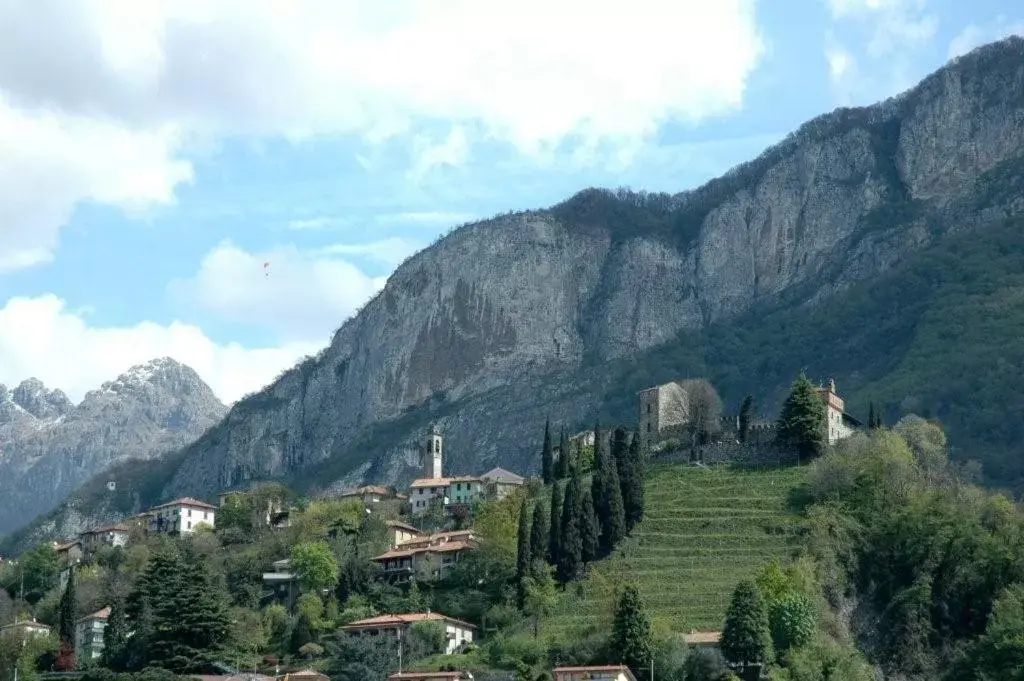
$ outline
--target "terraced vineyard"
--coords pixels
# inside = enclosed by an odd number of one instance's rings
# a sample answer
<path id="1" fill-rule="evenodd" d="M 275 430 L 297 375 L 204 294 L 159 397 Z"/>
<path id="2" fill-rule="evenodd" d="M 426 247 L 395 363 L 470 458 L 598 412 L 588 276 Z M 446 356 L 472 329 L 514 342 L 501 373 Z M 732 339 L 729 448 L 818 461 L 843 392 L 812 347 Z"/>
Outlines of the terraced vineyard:
<path id="1" fill-rule="evenodd" d="M 610 627 L 618 590 L 631 581 L 639 587 L 655 626 L 676 631 L 720 630 L 733 588 L 739 580 L 751 577 L 769 557 L 789 554 L 800 518 L 789 510 L 789 493 L 805 479 L 806 467 L 749 470 L 720 467 L 703 468 L 680 463 L 655 463 L 649 472 L 646 484 L 646 515 L 643 522 L 612 556 L 594 565 L 585 581 L 569 587 L 544 623 L 544 635 L 559 638 L 568 633 L 580 634 L 589 629 Z"/>

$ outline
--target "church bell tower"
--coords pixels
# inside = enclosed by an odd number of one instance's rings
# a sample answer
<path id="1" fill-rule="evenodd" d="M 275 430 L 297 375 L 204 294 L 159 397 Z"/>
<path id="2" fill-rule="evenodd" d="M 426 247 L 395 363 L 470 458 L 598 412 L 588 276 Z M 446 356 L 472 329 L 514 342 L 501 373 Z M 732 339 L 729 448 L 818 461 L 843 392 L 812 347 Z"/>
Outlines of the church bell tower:
<path id="1" fill-rule="evenodd" d="M 443 438 L 440 431 L 436 425 L 432 425 L 428 430 L 426 445 L 425 468 L 424 472 L 425 478 L 432 479 L 438 479 L 443 477 L 442 469 L 443 453 Z"/>

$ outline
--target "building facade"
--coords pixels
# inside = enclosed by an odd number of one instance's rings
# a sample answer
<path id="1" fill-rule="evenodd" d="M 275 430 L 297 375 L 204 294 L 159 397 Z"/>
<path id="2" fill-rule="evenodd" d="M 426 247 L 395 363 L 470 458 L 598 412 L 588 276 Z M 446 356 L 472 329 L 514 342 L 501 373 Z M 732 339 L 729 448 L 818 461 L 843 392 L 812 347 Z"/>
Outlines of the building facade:
<path id="1" fill-rule="evenodd" d="M 837 395 L 834 379 L 830 379 L 827 386 L 815 388 L 817 392 L 826 404 L 826 423 L 828 444 L 832 445 L 842 439 L 852 436 L 855 431 L 856 427 L 860 425 L 858 421 L 845 412 L 845 401 Z"/>
<path id="2" fill-rule="evenodd" d="M 130 531 L 130 527 L 126 524 L 110 524 L 87 530 L 79 535 L 79 539 L 85 552 L 91 553 L 103 546 L 119 547 L 127 545 Z"/>
<path id="3" fill-rule="evenodd" d="M 418 529 L 408 524 L 398 521 L 387 521 L 388 533 L 391 548 L 395 548 L 400 545 L 413 541 L 424 538 L 426 535 Z"/>
<path id="4" fill-rule="evenodd" d="M 646 447 L 672 436 L 682 435 L 687 421 L 687 398 L 685 389 L 680 382 L 670 382 L 643 390 L 638 393 L 638 415 L 637 420 L 642 446 Z"/>
<path id="5" fill-rule="evenodd" d="M 78 664 L 82 665 L 99 658 L 104 646 L 103 637 L 110 614 L 110 608 L 106 607 L 99 611 L 82 618 L 76 622 L 75 637 L 75 651 Z"/>
<path id="6" fill-rule="evenodd" d="M 607 666 L 574 666 L 558 667 L 553 670 L 554 681 L 638 681 L 626 665 L 609 665 Z"/>
<path id="7" fill-rule="evenodd" d="M 489 497 L 499 499 L 503 499 L 515 490 L 521 487 L 526 482 L 523 477 L 502 468 L 496 467 L 485 473 L 480 477 L 486 486 L 485 494 Z"/>
<path id="8" fill-rule="evenodd" d="M 447 639 L 445 654 L 452 654 L 462 649 L 473 641 L 475 626 L 466 622 L 429 611 L 425 613 L 416 613 L 383 615 L 353 622 L 341 628 L 350 634 L 376 636 L 400 636 L 407 640 L 411 626 L 417 622 L 434 621 L 443 623 L 446 629 Z"/>
<path id="9" fill-rule="evenodd" d="M 477 545 L 477 540 L 472 530 L 457 531 L 437 533 L 405 542 L 389 551 L 371 559 L 380 566 L 380 575 L 386 582 L 401 583 L 417 578 L 432 580 L 443 579 L 466 552 L 474 549 Z"/>
<path id="10" fill-rule="evenodd" d="M 215 527 L 215 521 L 216 507 L 205 502 L 192 498 L 181 498 L 150 509 L 147 513 L 148 519 L 148 527 L 150 531 L 182 535 L 194 533 L 200 526 Z"/>
<path id="11" fill-rule="evenodd" d="M 34 637 L 45 637 L 50 635 L 51 631 L 51 627 L 42 623 L 37 622 L 33 620 L 18 621 L 11 624 L 0 627 L 0 636 L 15 635 L 23 638 Z"/>

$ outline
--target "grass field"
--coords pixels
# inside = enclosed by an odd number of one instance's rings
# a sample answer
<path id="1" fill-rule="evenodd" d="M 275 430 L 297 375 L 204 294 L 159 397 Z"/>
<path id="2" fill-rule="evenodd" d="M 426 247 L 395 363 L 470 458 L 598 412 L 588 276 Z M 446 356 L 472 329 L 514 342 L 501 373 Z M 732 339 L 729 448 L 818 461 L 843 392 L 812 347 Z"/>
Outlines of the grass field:
<path id="1" fill-rule="evenodd" d="M 561 596 L 551 615 L 542 623 L 545 636 L 556 638 L 593 629 L 610 628 L 618 589 L 630 582 L 638 586 L 655 627 L 675 631 L 720 630 L 733 588 L 739 580 L 751 577 L 769 557 L 789 554 L 800 518 L 789 509 L 789 493 L 805 479 L 806 467 L 749 470 L 720 467 L 703 468 L 680 463 L 654 463 L 646 477 L 646 518 L 612 556 L 593 565 L 585 580 L 569 587 Z"/>

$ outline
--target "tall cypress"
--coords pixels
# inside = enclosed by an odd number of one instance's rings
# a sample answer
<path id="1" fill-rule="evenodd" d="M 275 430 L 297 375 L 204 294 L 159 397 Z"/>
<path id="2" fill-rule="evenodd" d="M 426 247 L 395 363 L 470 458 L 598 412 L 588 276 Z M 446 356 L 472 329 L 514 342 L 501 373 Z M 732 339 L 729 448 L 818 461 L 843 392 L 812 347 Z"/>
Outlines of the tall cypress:
<path id="1" fill-rule="evenodd" d="M 549 522 L 543 502 L 538 501 L 535 505 L 532 520 L 530 534 L 530 549 L 531 563 L 536 560 L 543 560 L 548 550 L 548 534 Z"/>
<path id="2" fill-rule="evenodd" d="M 738 433 L 738 438 L 740 442 L 746 442 L 748 438 L 751 423 L 753 408 L 753 396 L 748 394 L 742 403 L 739 414 Z"/>
<path id="3" fill-rule="evenodd" d="M 516 579 L 518 604 L 521 609 L 525 601 L 525 587 L 531 563 L 529 512 L 526 498 L 521 504 L 518 528 Z"/>
<path id="4" fill-rule="evenodd" d="M 550 418 L 546 419 L 544 435 L 542 451 L 542 475 L 544 484 L 551 484 L 554 478 L 554 466 L 550 426 Z"/>
<path id="5" fill-rule="evenodd" d="M 624 468 L 624 476 L 620 481 L 622 493 L 626 534 L 630 533 L 642 519 L 644 514 L 644 489 L 645 463 L 641 447 L 639 433 L 634 433 L 629 445 L 626 459 L 627 464 Z"/>
<path id="6" fill-rule="evenodd" d="M 72 563 L 68 568 L 68 579 L 59 604 L 59 614 L 58 629 L 60 646 L 56 666 L 59 671 L 70 671 L 76 668 L 75 644 L 76 602 L 75 567 Z"/>
<path id="7" fill-rule="evenodd" d="M 629 585 L 624 590 L 619 600 L 613 623 L 610 646 L 618 660 L 629 667 L 638 679 L 644 678 L 643 672 L 649 669 L 652 662 L 653 644 L 653 636 L 651 623 L 646 613 L 639 593 L 635 586 Z"/>
<path id="8" fill-rule="evenodd" d="M 563 504 L 560 528 L 559 551 L 559 560 L 557 566 L 557 574 L 560 581 L 565 583 L 576 579 L 580 574 L 582 562 L 582 539 L 579 524 L 579 508 L 582 503 L 581 499 L 582 493 L 580 478 L 578 472 L 574 472 L 568 483 Z"/>
<path id="9" fill-rule="evenodd" d="M 550 525 L 549 529 L 547 558 L 549 563 L 553 566 L 557 566 L 559 561 L 560 551 L 560 537 L 561 517 L 563 506 L 563 500 L 560 486 L 557 482 L 552 485 L 552 493 L 550 507 Z"/>
<path id="10" fill-rule="evenodd" d="M 603 438 L 600 431 L 600 426 L 596 423 L 594 427 L 594 456 L 591 483 L 591 491 L 594 507 L 600 521 L 603 513 L 603 509 L 607 506 L 607 502 L 604 484 L 605 481 L 601 473 L 606 467 L 604 462 L 606 458 L 603 443 Z"/>
<path id="11" fill-rule="evenodd" d="M 600 546 L 605 553 L 610 553 L 626 534 L 625 514 L 621 487 L 616 467 L 611 460 L 606 460 L 606 466 L 604 487 L 607 496 L 606 500 L 607 506 L 601 528 Z"/>
<path id="12" fill-rule="evenodd" d="M 628 464 L 627 460 L 628 454 L 628 435 L 626 430 L 621 427 L 617 427 L 613 433 L 610 451 L 610 456 L 615 465 L 620 482 L 624 473 L 624 469 Z"/>
<path id="13" fill-rule="evenodd" d="M 877 428 L 876 422 L 876 418 L 875 407 L 873 402 L 869 402 L 868 425 L 869 430 L 873 430 Z"/>
<path id="14" fill-rule="evenodd" d="M 589 490 L 583 490 L 581 502 L 578 512 L 581 540 L 581 560 L 585 565 L 596 559 L 599 551 L 600 533 L 598 521 L 595 513 L 592 495 Z"/>
<path id="15" fill-rule="evenodd" d="M 556 477 L 559 479 L 565 479 L 569 477 L 570 473 L 572 457 L 569 451 L 568 442 L 564 429 L 560 432 L 559 451 L 559 457 L 557 463 L 557 473 Z"/>
<path id="16" fill-rule="evenodd" d="M 101 662 L 103 666 L 116 671 L 124 668 L 124 657 L 125 647 L 128 631 L 125 616 L 125 608 L 123 602 L 116 599 L 110 606 L 110 613 L 103 634 L 103 648 L 101 652 Z"/>

